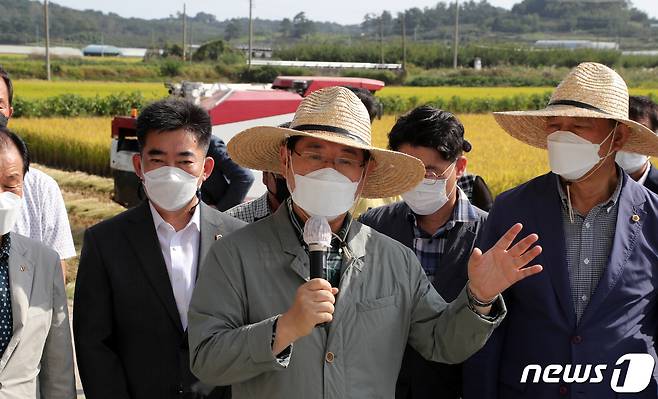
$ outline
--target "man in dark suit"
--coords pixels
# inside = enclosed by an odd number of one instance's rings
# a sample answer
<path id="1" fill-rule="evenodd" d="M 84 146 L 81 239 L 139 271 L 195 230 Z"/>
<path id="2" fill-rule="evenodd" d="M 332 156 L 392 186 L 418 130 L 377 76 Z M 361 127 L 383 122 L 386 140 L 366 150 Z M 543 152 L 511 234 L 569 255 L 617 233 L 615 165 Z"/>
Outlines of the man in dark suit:
<path id="1" fill-rule="evenodd" d="M 389 134 L 389 148 L 418 158 L 425 164 L 426 178 L 412 191 L 402 194 L 403 201 L 373 209 L 363 214 L 359 220 L 363 223 L 407 246 L 415 252 L 427 276 L 441 296 L 447 301 L 454 301 L 468 281 L 467 269 L 469 257 L 486 218 L 487 213 L 470 204 L 467 194 L 457 185 L 466 168 L 467 160 L 462 153 L 470 151 L 471 146 L 464 138 L 464 128 L 460 121 L 451 113 L 427 106 L 421 106 L 400 117 Z M 462 390 L 461 365 L 449 365 L 426 360 L 415 350 L 407 345 L 396 387 L 396 399 L 449 398 L 460 399 Z"/>
<path id="2" fill-rule="evenodd" d="M 570 72 L 553 94 L 548 106 L 543 110 L 494 113 L 496 120 L 510 135 L 533 146 L 547 149 L 552 172 L 533 179 L 498 196 L 488 217 L 478 247 L 485 251 L 494 245 L 497 234 L 516 222 L 523 223 L 523 230 L 538 233 L 542 252 L 537 259 L 546 272 L 527 279 L 506 290 L 503 295 L 508 306 L 508 315 L 482 350 L 464 363 L 464 397 L 482 399 L 614 398 L 625 397 L 655 399 L 658 391 L 658 375 L 654 369 L 656 358 L 655 340 L 658 329 L 658 272 L 658 198 L 633 180 L 613 160 L 618 150 L 657 156 L 658 137 L 646 127 L 628 118 L 628 92 L 625 82 L 616 72 L 601 64 L 583 63 Z"/>
<path id="3" fill-rule="evenodd" d="M 74 315 L 74 333 L 79 371 L 87 399 L 106 398 L 223 398 L 230 394 L 228 388 L 208 386 L 199 382 L 190 372 L 187 333 L 187 310 L 201 262 L 214 241 L 243 226 L 242 222 L 222 214 L 201 202 L 198 197 L 199 186 L 207 179 L 213 169 L 213 159 L 206 156 L 211 132 L 210 118 L 204 110 L 181 99 L 168 99 L 151 104 L 143 110 L 137 121 L 137 135 L 141 150 L 133 159 L 136 173 L 142 180 L 149 201 L 88 229 L 85 235 L 76 284 Z"/>
<path id="4" fill-rule="evenodd" d="M 250 170 L 240 166 L 229 157 L 224 141 L 217 136 L 213 135 L 210 140 L 208 151 L 208 156 L 214 159 L 214 165 L 213 172 L 201 187 L 201 197 L 202 201 L 223 212 L 237 205 L 242 203 L 249 191 L 254 181 L 254 175 Z"/>
<path id="5" fill-rule="evenodd" d="M 636 181 L 654 193 L 658 193 L 658 171 L 651 163 L 646 155 L 619 151 L 616 156 L 617 163 Z M 658 105 L 649 98 L 641 96 L 629 96 L 629 118 L 645 126 L 654 132 L 658 133 Z"/>

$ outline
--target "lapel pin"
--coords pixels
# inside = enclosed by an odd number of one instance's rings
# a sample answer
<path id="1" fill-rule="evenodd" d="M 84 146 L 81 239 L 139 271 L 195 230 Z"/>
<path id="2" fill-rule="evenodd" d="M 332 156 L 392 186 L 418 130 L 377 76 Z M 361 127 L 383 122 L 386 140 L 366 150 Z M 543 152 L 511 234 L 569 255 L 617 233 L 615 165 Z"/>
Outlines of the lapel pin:
<path id="1" fill-rule="evenodd" d="M 23 272 L 26 270 L 26 267 L 23 265 L 20 266 L 20 271 Z"/>
<path id="2" fill-rule="evenodd" d="M 222 238 L 223 236 L 220 234 L 216 234 L 214 238 L 215 240 L 216 241 Z"/>
<path id="3" fill-rule="evenodd" d="M 631 218 L 633 222 L 639 222 L 640 220 L 640 216 L 636 214 L 633 214 Z"/>

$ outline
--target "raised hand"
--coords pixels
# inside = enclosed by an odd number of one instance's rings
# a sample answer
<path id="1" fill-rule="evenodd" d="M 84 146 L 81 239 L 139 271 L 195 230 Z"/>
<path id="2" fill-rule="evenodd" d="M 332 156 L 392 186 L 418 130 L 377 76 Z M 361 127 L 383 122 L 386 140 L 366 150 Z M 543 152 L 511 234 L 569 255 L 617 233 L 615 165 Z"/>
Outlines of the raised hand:
<path id="1" fill-rule="evenodd" d="M 485 302 L 491 301 L 500 293 L 518 281 L 542 271 L 541 264 L 525 267 L 540 254 L 542 249 L 539 245 L 533 246 L 539 237 L 535 234 L 530 234 L 510 248 L 510 246 L 522 229 L 522 225 L 518 222 L 504 234 L 493 247 L 483 254 L 479 248 L 474 249 L 468 264 L 469 287 L 473 295 L 479 300 Z"/>

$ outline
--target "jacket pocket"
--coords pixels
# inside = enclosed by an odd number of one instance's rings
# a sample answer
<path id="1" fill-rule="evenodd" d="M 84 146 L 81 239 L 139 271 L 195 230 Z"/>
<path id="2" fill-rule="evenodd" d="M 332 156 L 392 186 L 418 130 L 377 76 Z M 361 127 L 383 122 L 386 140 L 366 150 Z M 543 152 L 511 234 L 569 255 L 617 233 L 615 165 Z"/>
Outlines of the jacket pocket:
<path id="1" fill-rule="evenodd" d="M 392 295 L 386 297 L 371 299 L 369 299 L 356 303 L 356 308 L 358 312 L 365 312 L 369 311 L 383 308 L 391 306 L 396 305 L 397 299 L 397 295 Z"/>

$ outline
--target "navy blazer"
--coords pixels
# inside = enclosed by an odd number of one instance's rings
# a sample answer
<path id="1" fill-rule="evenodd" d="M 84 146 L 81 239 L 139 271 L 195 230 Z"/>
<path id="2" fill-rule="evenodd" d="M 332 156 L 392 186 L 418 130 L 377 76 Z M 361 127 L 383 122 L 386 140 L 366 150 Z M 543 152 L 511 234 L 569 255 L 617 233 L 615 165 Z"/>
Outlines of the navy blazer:
<path id="1" fill-rule="evenodd" d="M 443 364 L 426 360 L 415 350 L 407 345 L 396 386 L 396 399 L 417 399 L 422 398 L 457 399 L 462 397 L 461 364 Z M 487 217 L 487 213 L 474 206 L 478 217 L 475 221 L 458 224 L 448 232 L 446 251 L 442 258 L 441 265 L 435 270 L 433 286 L 446 301 L 453 301 L 460 293 L 468 280 L 467 267 L 469 258 L 479 234 Z M 405 202 L 399 202 L 370 210 L 359 217 L 359 221 L 396 240 L 413 250 L 414 230 L 410 220 L 411 210 Z"/>
<path id="2" fill-rule="evenodd" d="M 606 399 L 618 397 L 611 387 L 611 378 L 616 362 L 622 355 L 630 353 L 648 353 L 656 360 L 655 338 L 658 321 L 656 316 L 658 273 L 653 272 L 658 263 L 658 197 L 622 173 L 622 184 L 615 235 L 608 264 L 579 324 L 577 324 L 571 295 L 561 211 L 561 201 L 557 190 L 556 175 L 550 173 L 536 178 L 499 196 L 494 204 L 481 238 L 480 248 L 484 251 L 492 247 L 502 234 L 516 222 L 524 223 L 520 237 L 537 232 L 543 251 L 535 261 L 543 265 L 544 271 L 512 286 L 503 293 L 508 309 L 507 317 L 482 350 L 468 360 L 464 367 L 464 398 L 536 399 L 565 397 Z M 602 383 L 565 383 L 561 377 L 559 383 L 520 383 L 523 371 L 528 364 L 549 365 L 605 365 Z M 657 398 L 657 374 L 655 370 L 646 390 L 631 397 L 637 398 Z"/>

